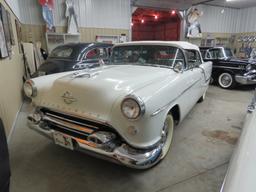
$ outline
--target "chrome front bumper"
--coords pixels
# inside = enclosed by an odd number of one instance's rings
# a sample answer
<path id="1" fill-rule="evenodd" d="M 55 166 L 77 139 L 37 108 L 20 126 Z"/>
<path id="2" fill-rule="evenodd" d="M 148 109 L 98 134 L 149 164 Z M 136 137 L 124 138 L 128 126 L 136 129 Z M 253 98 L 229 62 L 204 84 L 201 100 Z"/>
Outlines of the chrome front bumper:
<path id="1" fill-rule="evenodd" d="M 158 163 L 161 159 L 162 153 L 162 149 L 163 145 L 160 143 L 154 147 L 149 149 L 136 149 L 130 146 L 124 142 L 120 140 L 117 143 L 114 139 L 110 145 L 113 147 L 112 150 L 106 149 L 100 145 L 93 143 L 91 139 L 83 139 L 72 136 L 70 136 L 74 145 L 74 150 L 84 152 L 88 154 L 120 164 L 133 168 L 138 169 L 146 169 L 151 167 Z M 54 141 L 54 134 L 56 130 L 52 129 L 45 123 L 44 118 L 48 117 L 41 117 L 40 120 L 35 118 L 34 114 L 28 115 L 28 127 L 49 138 Z M 106 135 L 101 135 L 105 133 L 102 130 L 98 138 L 102 137 L 102 141 L 107 138 L 109 138 L 109 133 L 105 132 Z M 62 126 L 65 126 L 62 120 Z M 97 134 L 97 130 L 96 132 L 91 134 Z M 71 125 L 66 125 L 69 126 Z"/>
<path id="2" fill-rule="evenodd" d="M 256 84 L 256 70 L 253 70 L 249 72 L 244 74 L 245 75 L 236 75 L 235 78 L 236 82 L 237 82 L 244 85 Z"/>

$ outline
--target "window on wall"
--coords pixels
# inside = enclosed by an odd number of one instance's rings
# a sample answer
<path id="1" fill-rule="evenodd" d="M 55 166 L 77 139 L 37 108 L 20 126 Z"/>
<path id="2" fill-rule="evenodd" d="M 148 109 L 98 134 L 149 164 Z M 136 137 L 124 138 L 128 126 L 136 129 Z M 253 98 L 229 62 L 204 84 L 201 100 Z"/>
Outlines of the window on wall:
<path id="1" fill-rule="evenodd" d="M 202 62 L 199 52 L 195 50 L 186 50 L 186 54 L 188 63 L 188 67 L 186 68 L 192 68 L 196 65 L 198 65 L 202 64 Z"/>

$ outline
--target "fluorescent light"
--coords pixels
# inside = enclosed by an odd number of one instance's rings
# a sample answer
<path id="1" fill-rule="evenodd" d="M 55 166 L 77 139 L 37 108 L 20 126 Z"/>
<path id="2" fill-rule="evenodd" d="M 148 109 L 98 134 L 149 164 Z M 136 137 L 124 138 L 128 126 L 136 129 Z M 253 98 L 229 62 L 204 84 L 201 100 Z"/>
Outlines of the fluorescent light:
<path id="1" fill-rule="evenodd" d="M 238 0 L 226 0 L 226 2 L 229 2 L 236 1 Z"/>

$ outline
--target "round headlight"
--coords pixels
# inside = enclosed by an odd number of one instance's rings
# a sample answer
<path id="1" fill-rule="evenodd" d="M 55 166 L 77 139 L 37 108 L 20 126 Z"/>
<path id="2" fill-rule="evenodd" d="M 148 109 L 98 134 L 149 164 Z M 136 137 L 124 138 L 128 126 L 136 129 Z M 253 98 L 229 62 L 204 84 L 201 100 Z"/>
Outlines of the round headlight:
<path id="1" fill-rule="evenodd" d="M 144 104 L 140 101 L 137 100 L 133 98 L 125 98 L 122 103 L 121 106 L 121 110 L 124 116 L 129 119 L 136 119 L 140 116 L 143 115 L 143 114 L 145 110 Z"/>
<path id="2" fill-rule="evenodd" d="M 25 82 L 24 85 L 24 92 L 27 97 L 35 97 L 37 93 L 37 90 L 35 86 L 33 81 L 31 80 L 29 80 Z"/>
<path id="3" fill-rule="evenodd" d="M 250 64 L 249 63 L 246 67 L 246 71 L 249 72 L 251 69 L 252 71 L 252 65 Z"/>

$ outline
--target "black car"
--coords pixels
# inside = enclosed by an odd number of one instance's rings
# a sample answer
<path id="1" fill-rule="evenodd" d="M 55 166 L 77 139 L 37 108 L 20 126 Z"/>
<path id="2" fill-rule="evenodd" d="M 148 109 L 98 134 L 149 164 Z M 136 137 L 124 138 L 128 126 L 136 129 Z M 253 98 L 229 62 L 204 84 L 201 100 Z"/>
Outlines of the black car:
<path id="1" fill-rule="evenodd" d="M 228 48 L 220 47 L 208 48 L 200 47 L 200 50 L 205 61 L 212 61 L 213 65 L 212 77 L 213 81 L 218 83 L 221 87 L 227 89 L 235 87 L 238 84 L 256 84 L 256 64 L 248 62 L 248 61 L 238 59 L 234 57 L 233 52 Z"/>
<path id="2" fill-rule="evenodd" d="M 113 45 L 105 43 L 69 43 L 71 44 L 66 44 L 56 47 L 51 53 L 45 62 L 41 65 L 36 73 L 31 76 L 34 77 L 45 75 L 62 72 L 76 70 L 98 66 L 101 62 L 108 63 L 111 49 Z"/>

